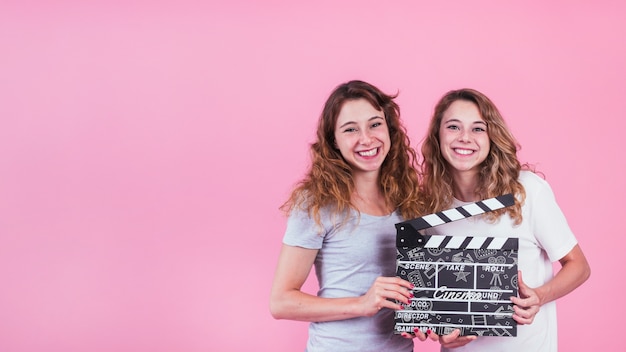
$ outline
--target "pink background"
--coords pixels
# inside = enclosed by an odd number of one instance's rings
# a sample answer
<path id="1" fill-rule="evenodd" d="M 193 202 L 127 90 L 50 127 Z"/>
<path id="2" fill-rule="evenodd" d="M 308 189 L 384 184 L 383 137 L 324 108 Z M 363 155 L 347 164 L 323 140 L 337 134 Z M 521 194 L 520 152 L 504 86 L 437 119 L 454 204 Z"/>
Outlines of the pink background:
<path id="1" fill-rule="evenodd" d="M 0 351 L 303 351 L 307 323 L 272 320 L 268 310 L 268 295 L 286 221 L 277 209 L 306 169 L 316 121 L 325 98 L 336 85 L 350 79 L 364 79 L 389 92 L 400 92 L 398 100 L 410 137 L 418 145 L 436 100 L 449 89 L 471 86 L 484 92 L 498 104 L 522 146 L 521 159 L 537 164 L 546 175 L 591 264 L 593 275 L 585 285 L 559 301 L 561 350 L 611 351 L 623 348 L 619 338 L 625 311 L 620 289 L 614 295 L 607 283 L 622 283 L 624 262 L 624 156 L 620 154 L 626 128 L 626 5 L 620 1 L 529 1 L 503 5 L 500 1 L 320 1 L 298 4 L 288 1 L 109 1 L 82 5 L 82 1 L 3 1 L 0 5 L 0 290 Z M 436 351 L 436 343 L 418 343 L 419 351 Z"/>

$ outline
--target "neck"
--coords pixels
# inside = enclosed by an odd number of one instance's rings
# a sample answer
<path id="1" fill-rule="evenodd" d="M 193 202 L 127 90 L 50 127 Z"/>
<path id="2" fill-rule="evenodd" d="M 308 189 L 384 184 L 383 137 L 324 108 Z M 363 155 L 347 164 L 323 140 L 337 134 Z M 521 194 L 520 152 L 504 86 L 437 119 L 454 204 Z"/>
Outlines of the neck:
<path id="1" fill-rule="evenodd" d="M 367 214 L 379 216 L 388 215 L 391 211 L 390 207 L 386 203 L 386 202 L 380 186 L 378 175 L 363 175 L 354 178 L 355 191 L 352 197 L 352 203 L 359 211 Z"/>
<path id="2" fill-rule="evenodd" d="M 472 202 L 479 201 L 480 199 L 479 195 L 475 192 L 478 184 L 478 177 L 477 173 L 463 172 L 465 173 L 455 173 L 453 177 L 454 178 L 453 193 L 454 197 L 462 201 L 467 202 Z"/>
<path id="3" fill-rule="evenodd" d="M 353 180 L 355 188 L 356 193 L 363 195 L 375 194 L 380 193 L 380 188 L 379 175 L 372 173 L 365 174 L 361 173 L 362 174 L 357 174 L 353 176 Z"/>

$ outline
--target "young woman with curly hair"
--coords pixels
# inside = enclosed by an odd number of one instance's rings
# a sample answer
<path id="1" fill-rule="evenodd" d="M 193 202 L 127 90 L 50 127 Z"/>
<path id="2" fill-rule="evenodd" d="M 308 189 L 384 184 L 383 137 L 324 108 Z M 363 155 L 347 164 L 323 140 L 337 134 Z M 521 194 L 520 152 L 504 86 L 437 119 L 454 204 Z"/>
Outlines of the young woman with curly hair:
<path id="1" fill-rule="evenodd" d="M 289 216 L 270 297 L 270 310 L 275 319 L 287 319 L 311 322 L 306 350 L 310 352 L 321 351 L 413 351 L 413 341 L 394 334 L 394 311 L 403 307 L 396 300 L 408 304 L 411 296 L 411 283 L 395 276 L 396 263 L 395 224 L 409 218 L 418 216 L 418 195 L 419 179 L 414 167 L 416 156 L 400 120 L 399 107 L 394 101 L 395 96 L 385 94 L 371 84 L 360 81 L 351 81 L 338 86 L 328 98 L 318 123 L 317 139 L 311 146 L 312 165 L 282 208 Z M 320 288 L 315 296 L 300 290 L 314 266 Z"/>
<path id="2" fill-rule="evenodd" d="M 511 297 L 514 308 L 513 318 L 518 324 L 516 337 L 493 337 L 459 336 L 459 330 L 444 336 L 430 335 L 431 339 L 441 341 L 443 351 L 453 348 L 458 351 L 557 351 L 557 324 L 555 300 L 567 294 L 586 281 L 590 274 L 590 269 L 585 257 L 560 208 L 548 183 L 536 174 L 531 166 L 519 162 L 516 154 L 519 146 L 493 102 L 482 93 L 472 89 L 452 90 L 444 95 L 437 104 L 422 146 L 423 159 L 421 166 L 423 177 L 421 200 L 423 213 L 432 213 L 512 192 L 516 199 L 515 205 L 474 218 L 465 219 L 426 229 L 427 235 L 513 237 L 519 237 L 518 268 L 519 297 Z M 559 261 L 562 267 L 554 276 L 552 261 Z"/>

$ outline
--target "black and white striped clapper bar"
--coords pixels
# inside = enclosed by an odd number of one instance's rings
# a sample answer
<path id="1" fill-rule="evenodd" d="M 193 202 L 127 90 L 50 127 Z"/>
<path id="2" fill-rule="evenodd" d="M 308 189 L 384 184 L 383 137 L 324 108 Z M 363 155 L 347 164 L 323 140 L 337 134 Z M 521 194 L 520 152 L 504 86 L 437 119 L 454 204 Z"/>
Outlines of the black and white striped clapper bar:
<path id="1" fill-rule="evenodd" d="M 412 332 L 416 327 L 425 332 L 429 329 L 440 335 L 451 333 L 455 329 L 460 329 L 462 335 L 499 336 L 516 336 L 517 324 L 512 318 L 513 310 L 509 297 L 517 295 L 517 267 L 518 239 L 511 237 L 481 237 L 479 233 L 466 236 L 424 235 L 420 231 L 433 227 L 514 205 L 515 201 L 513 194 L 506 194 L 396 224 L 397 276 L 414 283 L 413 297 L 409 306 L 395 312 L 395 333 Z"/>
<path id="2" fill-rule="evenodd" d="M 514 205 L 514 198 L 512 194 L 508 194 L 496 197 L 473 203 L 439 212 L 396 224 L 397 234 L 397 247 L 415 247 L 419 245 L 423 245 L 424 237 L 418 232 L 421 230 L 458 220 L 467 218 L 506 207 Z"/>

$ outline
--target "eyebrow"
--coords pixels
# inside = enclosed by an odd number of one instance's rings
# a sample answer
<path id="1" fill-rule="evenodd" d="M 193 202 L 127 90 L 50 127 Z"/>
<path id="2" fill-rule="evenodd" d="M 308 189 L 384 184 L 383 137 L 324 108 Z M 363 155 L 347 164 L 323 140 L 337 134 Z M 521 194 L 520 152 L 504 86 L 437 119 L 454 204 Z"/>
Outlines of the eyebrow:
<path id="1" fill-rule="evenodd" d="M 353 121 L 349 121 L 338 127 L 341 128 L 342 128 L 348 125 L 352 124 L 356 124 L 357 123 Z M 370 121 L 378 119 L 383 119 L 384 121 L 384 118 L 380 116 L 374 116 L 368 119 L 368 121 Z"/>
<path id="2" fill-rule="evenodd" d="M 457 122 L 462 122 L 459 119 L 453 118 L 446 121 L 444 121 L 444 123 Z M 481 124 L 486 125 L 488 124 L 484 121 L 476 120 L 478 121 L 473 121 L 472 124 Z"/>

